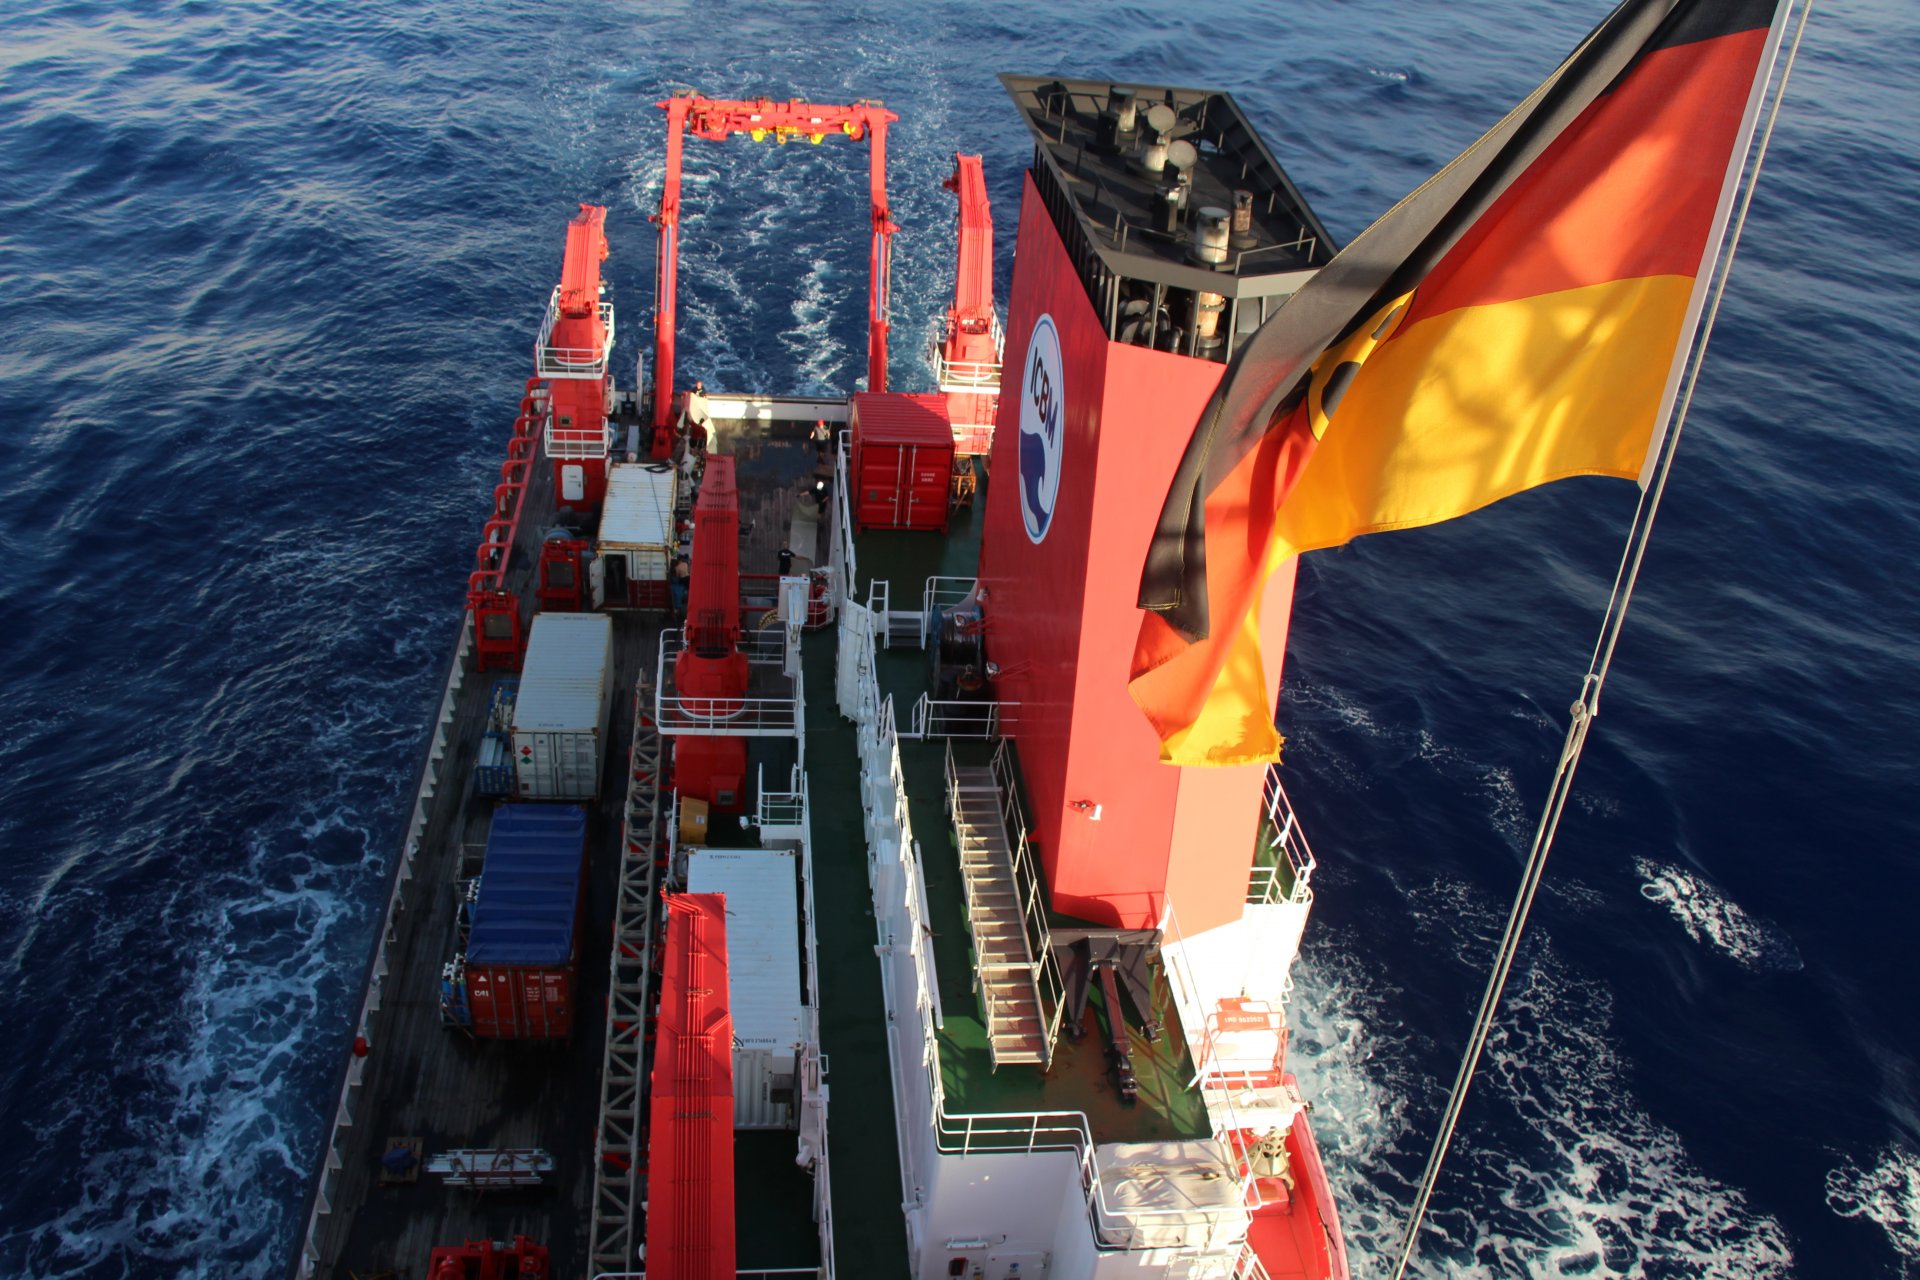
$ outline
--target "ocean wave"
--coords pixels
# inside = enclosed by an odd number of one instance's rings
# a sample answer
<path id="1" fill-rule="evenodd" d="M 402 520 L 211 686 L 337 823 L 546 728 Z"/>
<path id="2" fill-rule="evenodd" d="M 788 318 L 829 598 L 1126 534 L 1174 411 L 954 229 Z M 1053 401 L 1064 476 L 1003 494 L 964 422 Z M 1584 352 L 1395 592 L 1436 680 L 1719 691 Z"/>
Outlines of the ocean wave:
<path id="1" fill-rule="evenodd" d="M 1850 1159 L 1829 1172 L 1825 1180 L 1826 1204 L 1839 1217 L 1870 1222 L 1882 1229 L 1906 1276 L 1920 1275 L 1920 1154 L 1908 1147 L 1889 1145 L 1871 1163 L 1861 1164 Z"/>
<path id="2" fill-rule="evenodd" d="M 1573 973 L 1536 930 L 1527 961 L 1513 979 L 1427 1220 L 1413 1274 L 1436 1277 L 1684 1275 L 1729 1280 L 1775 1280 L 1795 1274 L 1792 1249 L 1779 1221 L 1751 1207 L 1741 1191 L 1702 1173 L 1678 1136 L 1647 1114 L 1628 1086 L 1628 1067 L 1612 1041 L 1613 999 L 1604 988 Z M 1324 944 L 1308 946 L 1295 972 L 1290 1059 L 1314 1105 L 1312 1124 L 1326 1155 L 1356 1276 L 1385 1274 L 1397 1254 L 1418 1171 L 1424 1163 L 1451 1064 L 1399 1029 L 1391 1011 L 1404 997 L 1374 967 Z M 1444 906 L 1473 934 L 1491 935 L 1499 916 L 1485 899 L 1462 890 Z"/>
<path id="3" fill-rule="evenodd" d="M 1640 879 L 1640 895 L 1648 901 L 1665 906 L 1690 939 L 1731 959 L 1757 973 L 1798 972 L 1805 963 L 1790 938 L 1777 926 L 1753 916 L 1704 876 L 1677 865 L 1637 856 L 1633 862 Z"/>
<path id="4" fill-rule="evenodd" d="M 0 1256 L 15 1255 L 30 1275 L 166 1274 L 210 1280 L 276 1273 L 306 1182 L 318 1118 L 313 1109 L 315 1085 L 330 1072 L 312 1054 L 332 1037 L 315 1037 L 315 1027 L 333 1023 L 357 969 L 348 958 L 363 945 L 362 886 L 380 875 L 365 826 L 341 811 L 311 814 L 291 829 L 252 840 L 247 865 L 211 886 L 181 886 L 164 912 L 170 933 L 192 943 L 180 953 L 186 968 L 177 1007 L 148 1011 L 121 1028 L 98 1064 L 52 1075 L 33 1134 L 47 1151 L 73 1153 L 74 1165 L 61 1176 L 74 1184 L 55 1214 L 0 1241 Z M 102 955 L 165 957 L 141 943 L 150 923 L 123 920 L 97 939 Z M 330 841 L 351 847 L 348 856 L 307 855 Z"/>

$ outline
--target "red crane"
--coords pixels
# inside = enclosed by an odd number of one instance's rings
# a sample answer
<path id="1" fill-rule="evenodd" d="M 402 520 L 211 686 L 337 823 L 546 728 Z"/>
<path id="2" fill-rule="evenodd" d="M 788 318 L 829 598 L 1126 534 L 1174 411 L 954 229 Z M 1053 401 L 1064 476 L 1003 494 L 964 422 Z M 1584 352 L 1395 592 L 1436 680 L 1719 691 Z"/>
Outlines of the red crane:
<path id="1" fill-rule="evenodd" d="M 687 718 L 718 728 L 742 713 L 750 677 L 749 660 L 741 649 L 738 503 L 734 457 L 709 455 L 695 506 L 685 645 L 674 661 L 674 687 Z M 738 736 L 682 733 L 675 740 L 675 781 L 680 794 L 706 800 L 715 812 L 739 812 L 745 807 L 746 741 Z"/>
<path id="2" fill-rule="evenodd" d="M 832 135 L 870 141 L 870 184 L 871 222 L 868 390 L 886 391 L 891 238 L 897 228 L 890 215 L 885 182 L 886 126 L 899 118 L 874 101 L 835 106 L 797 102 L 711 100 L 688 93 L 656 104 L 668 113 L 666 169 L 659 213 L 654 217 L 660 229 L 656 290 L 656 352 L 654 381 L 652 457 L 663 460 L 671 455 L 674 398 L 676 293 L 683 133 L 718 142 L 740 132 L 757 141 L 789 142 L 800 138 L 817 145 Z"/>
<path id="3" fill-rule="evenodd" d="M 535 346 L 536 372 L 527 382 L 469 578 L 468 605 L 474 620 L 476 669 L 518 669 L 524 653 L 525 638 L 519 597 L 505 585 L 507 568 L 543 426 L 561 505 L 591 506 L 603 499 L 611 439 L 606 416 L 608 354 L 612 343 L 612 306 L 600 301 L 600 264 L 607 255 L 603 207 L 581 204 L 579 214 L 569 223 L 561 283 L 554 291 Z"/>
<path id="4" fill-rule="evenodd" d="M 546 451 L 553 464 L 556 500 L 564 508 L 591 510 L 604 499 L 612 436 L 608 423 L 608 359 L 614 331 L 612 306 L 602 301 L 600 264 L 608 257 L 604 207 L 582 204 L 578 215 L 569 223 L 561 282 L 554 291 L 536 348 L 537 374 L 551 382 L 550 415 L 546 435 Z"/>
<path id="5" fill-rule="evenodd" d="M 673 1280 L 734 1280 L 736 1261 L 733 1150 L 733 1027 L 730 1010 L 725 898 L 722 894 L 669 894 L 656 1043 L 650 1086 L 648 1154 L 647 1274 Z"/>
<path id="6" fill-rule="evenodd" d="M 1001 341 L 994 309 L 992 225 L 981 159 L 977 156 L 956 155 L 956 172 L 943 184 L 959 198 L 958 258 L 954 302 L 947 312 L 938 364 L 940 390 L 945 393 L 957 451 L 963 455 L 988 455 L 996 413 L 1000 377 Z"/>

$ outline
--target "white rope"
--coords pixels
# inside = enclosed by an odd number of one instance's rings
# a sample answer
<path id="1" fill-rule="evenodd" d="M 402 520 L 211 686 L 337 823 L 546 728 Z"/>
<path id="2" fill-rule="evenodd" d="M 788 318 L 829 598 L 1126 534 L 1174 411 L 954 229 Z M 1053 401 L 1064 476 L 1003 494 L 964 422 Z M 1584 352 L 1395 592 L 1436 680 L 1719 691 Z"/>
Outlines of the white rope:
<path id="1" fill-rule="evenodd" d="M 1708 340 L 1718 315 L 1729 273 L 1814 0 L 1806 0 L 1777 84 L 1723 255 L 1718 263 L 1705 318 L 1689 362 L 1671 429 L 1663 441 L 1653 480 L 1642 492 L 1593 654 L 1578 697 L 1570 709 L 1570 723 L 1538 827 L 1480 1005 L 1425 1169 L 1418 1185 L 1392 1278 L 1402 1280 L 1414 1255 L 1421 1226 L 1518 951 L 1591 723 L 1598 713 L 1599 696 L 1614 655 L 1705 356 Z"/>

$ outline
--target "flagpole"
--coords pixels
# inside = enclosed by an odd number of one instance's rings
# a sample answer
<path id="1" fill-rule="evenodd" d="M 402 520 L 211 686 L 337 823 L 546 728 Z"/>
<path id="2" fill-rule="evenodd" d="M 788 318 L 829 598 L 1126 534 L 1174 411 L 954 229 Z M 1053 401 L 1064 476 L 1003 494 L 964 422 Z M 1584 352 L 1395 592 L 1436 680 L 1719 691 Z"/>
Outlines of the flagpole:
<path id="1" fill-rule="evenodd" d="M 1661 443 L 1652 483 L 1643 489 L 1593 654 L 1576 701 L 1570 706 L 1570 722 L 1525 867 L 1478 1011 L 1424 1171 L 1420 1180 L 1392 1275 L 1393 1280 L 1403 1280 L 1417 1247 L 1418 1235 L 1517 954 L 1573 780 L 1624 623 L 1721 302 L 1737 247 L 1814 1 L 1804 0 L 1791 44 L 1767 109 L 1766 122 L 1742 186 L 1739 207 L 1717 267 L 1708 308 L 1689 361 L 1684 386 L 1672 423 Z"/>

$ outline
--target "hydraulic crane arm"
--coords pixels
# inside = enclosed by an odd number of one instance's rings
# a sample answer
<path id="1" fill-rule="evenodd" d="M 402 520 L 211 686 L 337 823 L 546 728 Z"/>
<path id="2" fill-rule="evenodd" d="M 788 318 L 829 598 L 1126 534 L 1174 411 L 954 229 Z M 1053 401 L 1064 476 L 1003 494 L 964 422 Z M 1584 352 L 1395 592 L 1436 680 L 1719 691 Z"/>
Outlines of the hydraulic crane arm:
<path id="1" fill-rule="evenodd" d="M 981 159 L 977 156 L 956 155 L 957 169 L 943 184 L 959 198 L 958 261 L 954 302 L 948 313 L 947 358 L 953 361 L 986 363 L 995 360 L 991 334 L 994 317 L 992 224 Z"/>
<path id="2" fill-rule="evenodd" d="M 935 360 L 940 390 L 945 394 L 957 450 L 964 455 L 988 456 L 997 414 L 1001 364 L 1001 335 L 994 311 L 992 223 L 980 157 L 957 154 L 955 172 L 943 184 L 959 198 L 958 255 L 953 306 L 948 309 Z"/>

